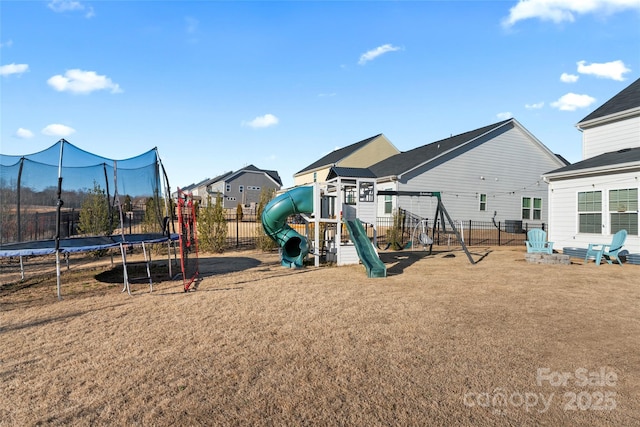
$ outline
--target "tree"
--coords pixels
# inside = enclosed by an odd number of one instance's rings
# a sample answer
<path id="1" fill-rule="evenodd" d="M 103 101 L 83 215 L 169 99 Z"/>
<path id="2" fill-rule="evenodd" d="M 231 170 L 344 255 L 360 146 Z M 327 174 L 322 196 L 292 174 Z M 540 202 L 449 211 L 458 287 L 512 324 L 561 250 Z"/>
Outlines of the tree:
<path id="1" fill-rule="evenodd" d="M 145 212 L 142 227 L 143 232 L 148 233 L 155 233 L 161 231 L 161 224 L 159 218 L 159 212 L 160 212 L 158 204 L 157 199 L 150 196 L 146 201 L 145 206 Z"/>
<path id="2" fill-rule="evenodd" d="M 274 240 L 266 234 L 263 227 L 261 218 L 265 207 L 271 201 L 275 195 L 275 189 L 263 189 L 260 194 L 260 200 L 258 204 L 256 221 L 258 222 L 256 229 L 256 248 L 266 252 L 276 248 L 276 244 Z"/>
<path id="3" fill-rule="evenodd" d="M 201 206 L 198 212 L 198 231 L 199 245 L 200 249 L 204 251 L 222 253 L 226 245 L 227 231 L 227 225 L 222 204 L 222 198 L 219 194 L 214 205 L 211 201 L 211 197 L 208 195 L 206 207 Z"/>
<path id="4" fill-rule="evenodd" d="M 242 221 L 243 217 L 243 208 L 241 203 L 238 203 L 236 211 L 236 218 L 238 221 Z"/>
<path id="5" fill-rule="evenodd" d="M 125 212 L 129 212 L 132 211 L 132 200 L 130 196 L 128 195 L 127 194 L 124 198 L 123 209 Z"/>
<path id="6" fill-rule="evenodd" d="M 97 236 L 100 235 L 110 235 L 116 227 L 117 219 L 112 214 L 106 192 L 102 189 L 98 183 L 94 181 L 94 185 L 93 189 L 88 191 L 87 196 L 82 203 L 80 211 L 78 229 L 81 234 Z"/>
<path id="7" fill-rule="evenodd" d="M 393 224 L 392 228 L 388 229 L 386 235 L 387 241 L 391 246 L 394 250 L 398 250 L 402 249 L 403 245 L 403 227 L 405 216 L 404 212 L 399 209 L 393 216 Z"/>

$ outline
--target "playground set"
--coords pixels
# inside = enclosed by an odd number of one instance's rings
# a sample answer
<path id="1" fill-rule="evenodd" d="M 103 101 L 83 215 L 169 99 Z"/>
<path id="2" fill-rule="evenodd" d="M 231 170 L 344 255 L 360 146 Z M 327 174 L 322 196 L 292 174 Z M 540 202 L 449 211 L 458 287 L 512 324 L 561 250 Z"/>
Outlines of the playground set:
<path id="1" fill-rule="evenodd" d="M 346 265 L 362 263 L 369 278 L 387 277 L 387 270 L 378 253 L 377 247 L 378 229 L 376 224 L 377 214 L 377 195 L 392 196 L 433 197 L 438 200 L 435 217 L 445 233 L 447 222 L 462 245 L 463 249 L 471 263 L 475 264 L 463 240 L 443 204 L 439 192 L 422 192 L 377 190 L 375 177 L 367 169 L 345 168 L 333 167 L 330 172 L 326 183 L 321 184 L 317 183 L 293 188 L 277 196 L 268 203 L 263 211 L 261 220 L 266 234 L 280 246 L 281 265 L 291 268 L 299 268 L 304 266 L 305 259 L 309 256 L 313 256 L 315 266 L 319 266 L 322 260 L 340 265 Z M 429 237 L 426 222 L 420 221 L 420 234 L 414 230 L 413 236 L 418 235 L 418 242 L 424 246 L 429 246 L 429 253 L 432 254 L 433 238 Z M 304 220 L 304 235 L 290 225 L 287 220 L 293 215 Z M 367 230 L 373 231 L 370 238 Z M 436 233 L 436 225 L 431 232 Z"/>

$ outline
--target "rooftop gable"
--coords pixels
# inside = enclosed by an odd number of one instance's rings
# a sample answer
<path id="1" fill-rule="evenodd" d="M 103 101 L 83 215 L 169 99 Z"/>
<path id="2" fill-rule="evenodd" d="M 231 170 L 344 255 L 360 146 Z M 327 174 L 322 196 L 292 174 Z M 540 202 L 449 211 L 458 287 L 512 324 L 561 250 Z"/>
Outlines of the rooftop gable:
<path id="1" fill-rule="evenodd" d="M 639 78 L 595 110 L 584 118 L 578 123 L 578 126 L 587 122 L 636 108 L 640 108 L 640 78 Z"/>
<path id="2" fill-rule="evenodd" d="M 324 167 L 333 165 L 365 146 L 378 137 L 382 136 L 382 133 L 381 133 L 371 137 L 342 148 L 333 151 L 311 164 L 296 173 L 296 175 L 302 173 L 310 171 Z"/>
<path id="3" fill-rule="evenodd" d="M 269 170 L 265 170 L 258 168 L 252 164 L 250 164 L 235 172 L 231 173 L 224 177 L 225 180 L 230 180 L 244 172 L 251 172 L 264 173 L 267 175 L 279 185 L 282 186 L 282 182 L 280 177 L 277 171 Z"/>

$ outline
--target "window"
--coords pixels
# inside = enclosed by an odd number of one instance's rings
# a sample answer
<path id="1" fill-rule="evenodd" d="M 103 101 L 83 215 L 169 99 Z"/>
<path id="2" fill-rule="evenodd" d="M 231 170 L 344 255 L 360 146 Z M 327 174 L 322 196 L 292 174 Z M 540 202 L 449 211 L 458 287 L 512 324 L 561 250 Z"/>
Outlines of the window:
<path id="1" fill-rule="evenodd" d="M 599 191 L 578 192 L 578 206 L 579 224 L 578 231 L 581 233 L 602 233 L 602 192 Z"/>
<path id="2" fill-rule="evenodd" d="M 228 182 L 225 187 L 225 192 L 227 192 L 227 193 L 231 191 L 231 186 Z"/>
<path id="3" fill-rule="evenodd" d="M 540 198 L 534 198 L 533 201 L 533 220 L 540 220 L 542 219 L 541 215 L 542 211 L 542 199 Z"/>
<path id="4" fill-rule="evenodd" d="M 317 182 L 317 172 L 314 172 L 313 175 L 313 182 Z"/>
<path id="5" fill-rule="evenodd" d="M 541 220 L 542 208 L 542 199 L 540 198 L 522 197 L 522 219 L 527 220 Z"/>
<path id="6" fill-rule="evenodd" d="M 243 185 L 239 185 L 239 193 L 243 193 L 244 189 L 244 186 Z"/>
<path id="7" fill-rule="evenodd" d="M 345 203 L 349 205 L 355 205 L 356 203 L 356 188 L 351 186 L 347 187 L 345 187 L 344 191 Z"/>
<path id="8" fill-rule="evenodd" d="M 631 235 L 638 235 L 638 188 L 632 189 L 618 189 L 609 191 L 609 204 L 611 235 L 620 230 L 625 229 Z"/>
<path id="9" fill-rule="evenodd" d="M 360 182 L 359 197 L 359 201 L 364 202 L 373 202 L 374 200 L 374 193 L 373 189 L 374 187 L 374 183 L 372 182 Z"/>
<path id="10" fill-rule="evenodd" d="M 391 214 L 393 210 L 393 206 L 392 197 L 391 195 L 385 195 L 384 204 L 384 213 L 387 214 Z M 389 191 L 392 189 L 386 189 Z"/>
<path id="11" fill-rule="evenodd" d="M 487 195 L 485 194 L 480 194 L 479 200 L 480 200 L 479 210 L 482 211 L 486 211 L 487 205 Z"/>

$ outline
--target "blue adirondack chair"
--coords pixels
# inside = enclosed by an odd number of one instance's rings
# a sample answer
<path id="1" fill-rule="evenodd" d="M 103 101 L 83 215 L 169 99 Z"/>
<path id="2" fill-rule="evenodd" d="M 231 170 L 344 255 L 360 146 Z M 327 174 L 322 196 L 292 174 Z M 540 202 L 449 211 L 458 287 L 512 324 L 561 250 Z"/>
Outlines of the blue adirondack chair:
<path id="1" fill-rule="evenodd" d="M 553 254 L 553 246 L 554 242 L 546 242 L 546 232 L 541 229 L 532 229 L 528 231 L 527 236 L 528 240 L 525 241 L 526 247 L 528 253 L 540 253 Z"/>
<path id="2" fill-rule="evenodd" d="M 608 263 L 612 265 L 611 257 L 615 257 L 618 263 L 622 265 L 619 254 L 625 242 L 627 235 L 627 231 L 623 229 L 614 234 L 611 244 L 589 244 L 585 257 L 585 263 L 587 263 L 590 257 L 595 257 L 595 264 L 599 266 L 603 255 Z"/>

